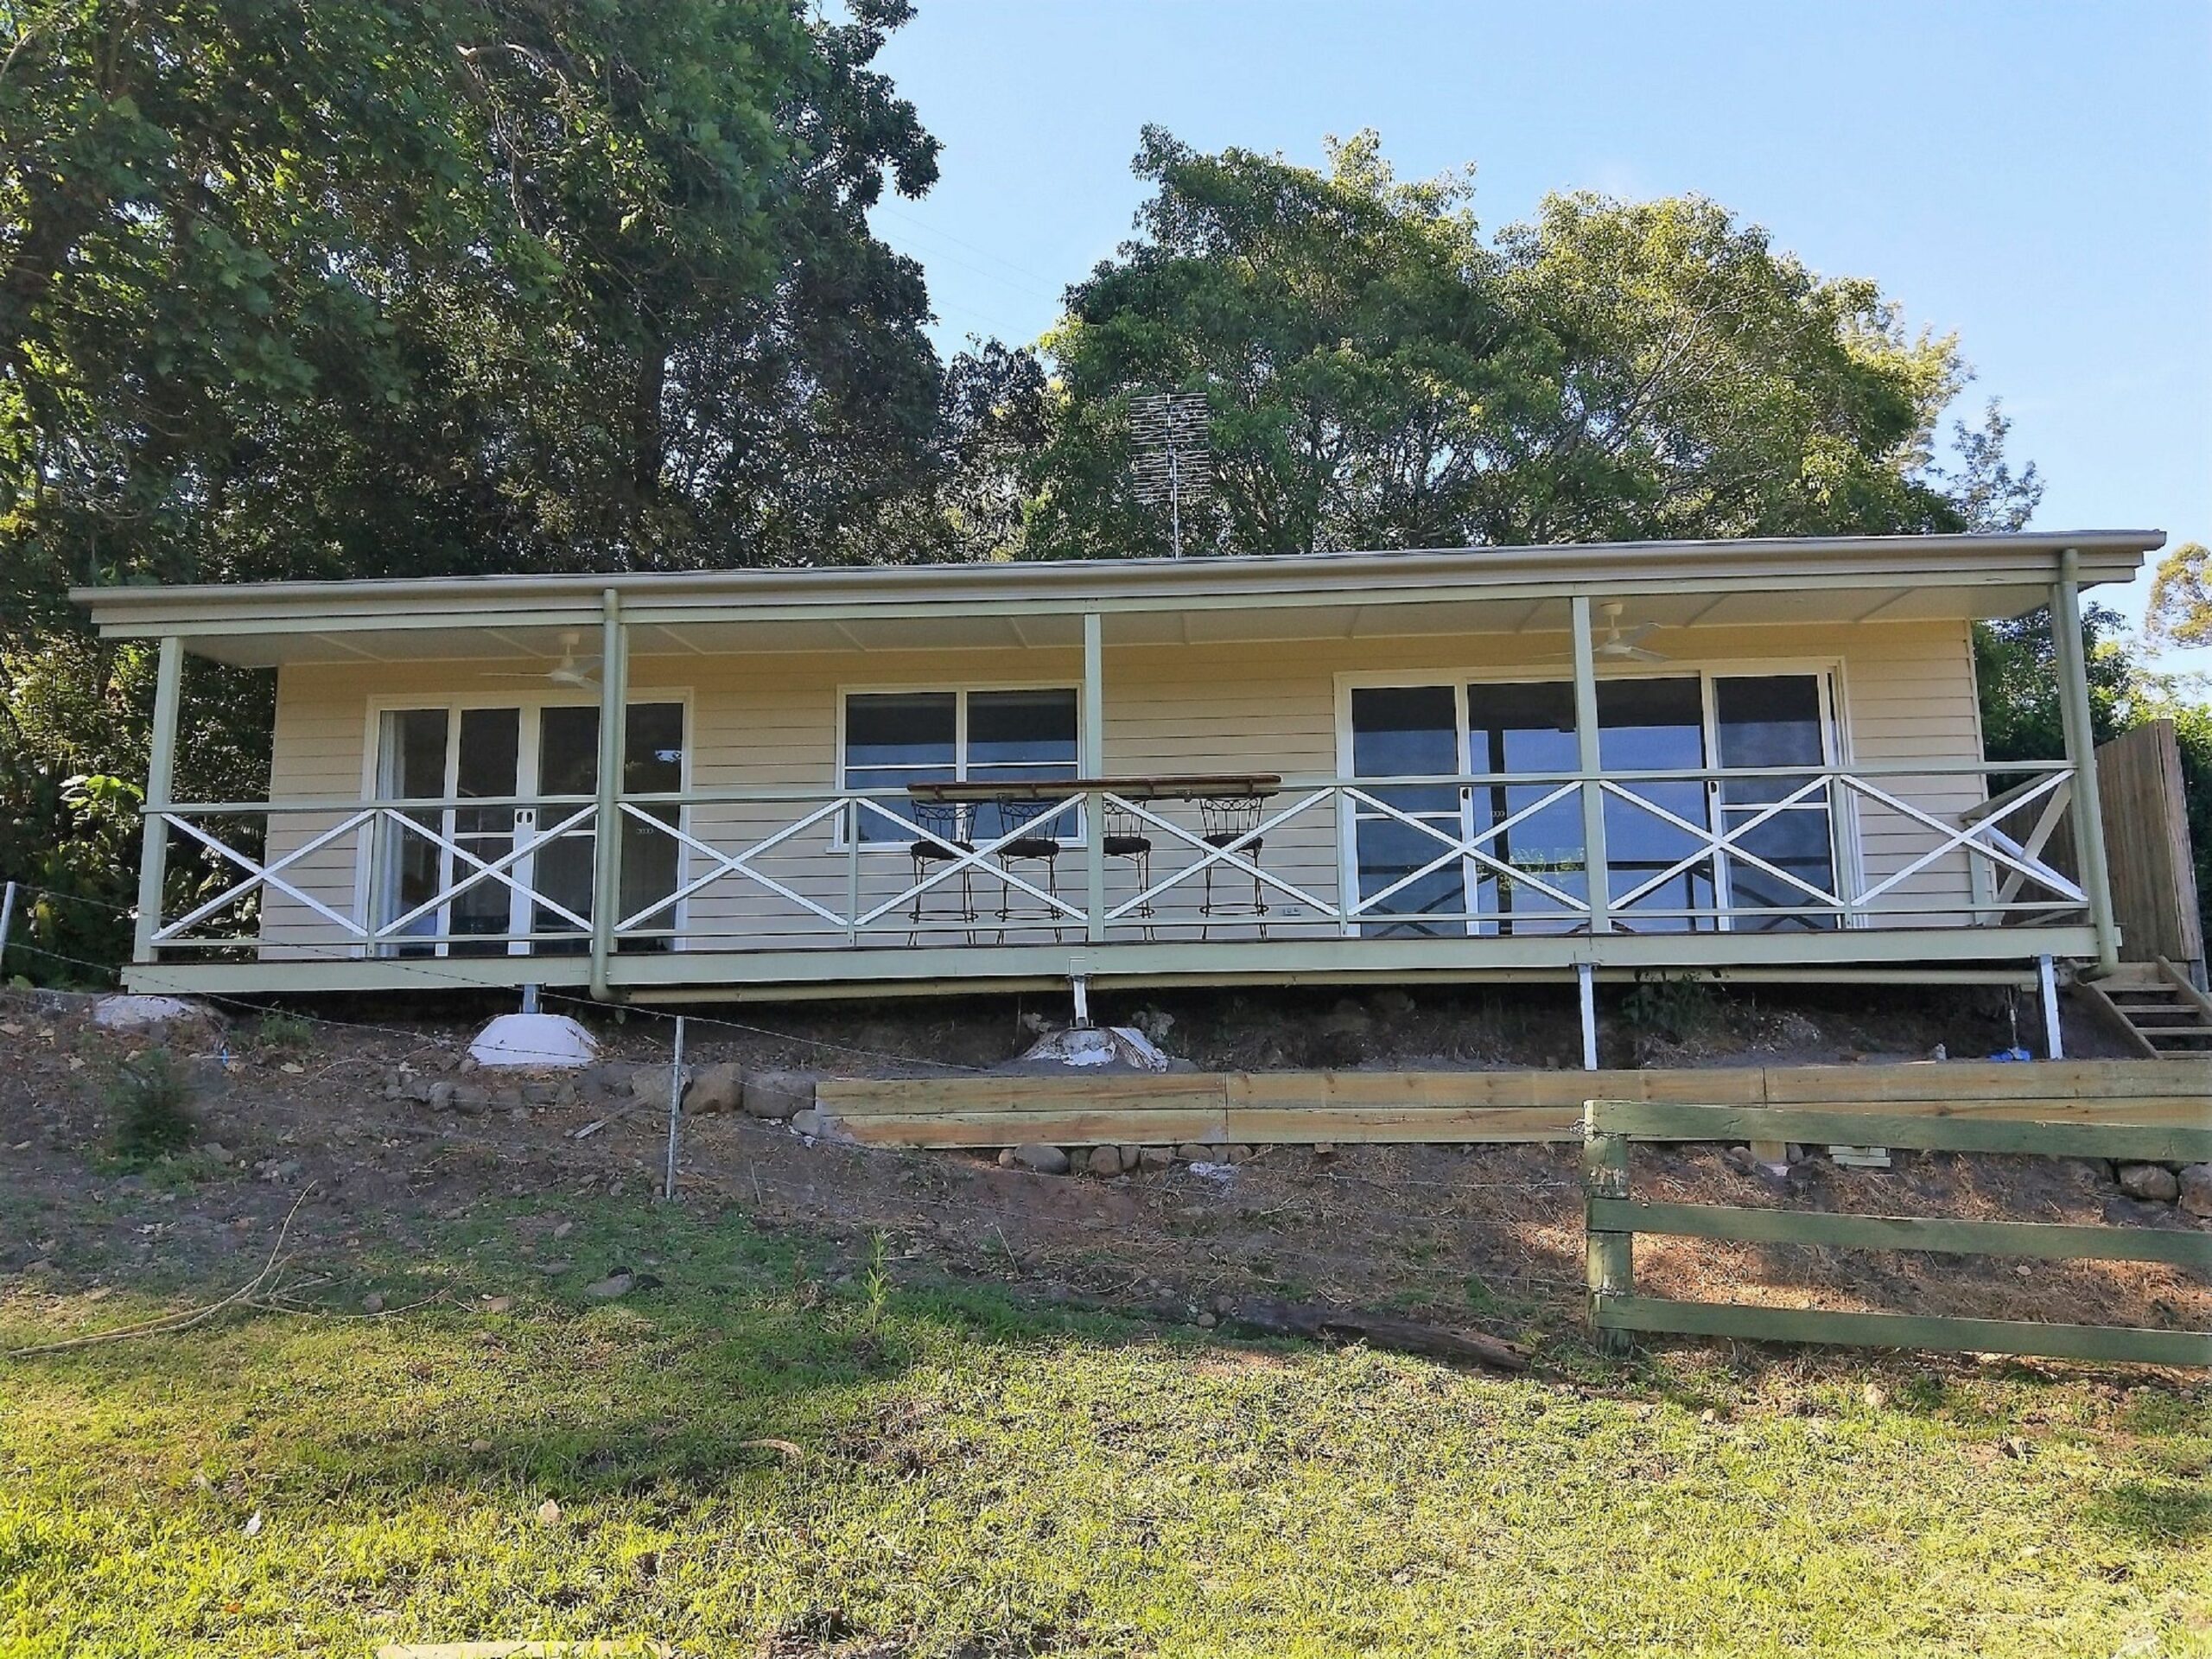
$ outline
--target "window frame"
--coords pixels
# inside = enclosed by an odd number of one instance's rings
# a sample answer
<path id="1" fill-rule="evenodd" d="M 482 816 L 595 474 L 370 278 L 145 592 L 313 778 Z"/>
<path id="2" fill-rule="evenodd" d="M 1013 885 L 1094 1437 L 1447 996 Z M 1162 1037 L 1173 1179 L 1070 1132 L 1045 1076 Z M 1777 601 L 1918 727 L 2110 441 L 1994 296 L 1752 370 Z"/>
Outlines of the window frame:
<path id="1" fill-rule="evenodd" d="M 1683 656 L 1656 664 L 1620 663 L 1597 666 L 1594 677 L 1599 681 L 1696 675 L 1699 679 L 1707 764 L 1719 751 L 1714 679 L 1747 677 L 1800 676 L 1821 677 L 1833 769 L 1847 772 L 1854 765 L 1856 729 L 1852 704 L 1848 658 L 1846 653 L 1792 652 L 1770 656 Z M 1363 688 L 1407 689 L 1447 684 L 1454 686 L 1462 763 L 1468 728 L 1467 687 L 1472 684 L 1540 679 L 1573 683 L 1573 670 L 1553 660 L 1537 663 L 1491 662 L 1471 667 L 1395 668 L 1339 671 L 1334 675 L 1338 776 L 1357 783 L 1352 766 L 1351 690 Z M 1831 806 L 1836 878 L 1851 893 L 1863 890 L 1865 849 L 1855 794 L 1847 790 Z M 1339 802 L 1340 891 L 1355 891 L 1358 877 L 1350 804 Z M 1872 918 L 1846 918 L 1847 926 L 1872 926 Z M 1734 931 L 1733 918 L 1724 918 L 1722 932 Z"/>
<path id="2" fill-rule="evenodd" d="M 848 750 L 849 703 L 855 696 L 952 696 L 955 701 L 954 781 L 969 782 L 969 704 L 971 695 L 1020 692 L 1064 694 L 1071 699 L 1075 721 L 1072 779 L 1081 776 L 1084 740 L 1083 701 L 1080 685 L 1065 680 L 1047 680 L 934 682 L 892 683 L 840 683 L 836 689 L 835 747 L 835 787 L 841 797 L 855 792 L 849 777 Z M 857 841 L 861 854 L 891 851 L 905 855 L 913 836 L 874 839 L 864 834 Z M 1085 816 L 1078 805 L 1071 834 L 1060 838 L 1062 847 L 1079 850 L 1086 844 Z M 829 845 L 831 850 L 841 853 L 849 850 L 845 813 L 836 814 Z"/>

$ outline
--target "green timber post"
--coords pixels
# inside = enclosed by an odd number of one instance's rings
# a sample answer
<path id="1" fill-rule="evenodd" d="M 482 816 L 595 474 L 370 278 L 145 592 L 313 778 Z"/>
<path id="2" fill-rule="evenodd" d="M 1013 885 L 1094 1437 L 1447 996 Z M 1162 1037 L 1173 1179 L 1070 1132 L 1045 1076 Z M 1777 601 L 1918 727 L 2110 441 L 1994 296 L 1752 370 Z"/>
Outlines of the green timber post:
<path id="1" fill-rule="evenodd" d="M 1083 670 L 1079 768 L 1084 777 L 1094 779 L 1103 776 L 1103 617 L 1099 612 L 1090 610 L 1083 614 Z M 1094 943 L 1104 940 L 1106 926 L 1103 795 L 1094 790 L 1085 798 L 1086 938 Z"/>
<path id="2" fill-rule="evenodd" d="M 160 639 L 148 775 L 142 809 L 143 842 L 133 961 L 149 964 L 156 960 L 156 937 L 160 928 L 165 881 L 168 825 L 162 815 L 173 804 L 174 766 L 181 691 L 182 654 L 181 639 L 173 634 Z"/>
<path id="3" fill-rule="evenodd" d="M 1611 931 L 1603 794 L 1600 786 L 1600 741 L 1590 602 L 1588 595 L 1576 594 L 1570 601 L 1574 700 L 1580 798 L 1585 842 L 1585 868 L 1591 933 L 1599 936 Z"/>
<path id="4" fill-rule="evenodd" d="M 1605 1351 L 1619 1357 L 1630 1351 L 1633 1343 L 1629 1332 L 1599 1323 L 1605 1299 L 1633 1295 L 1633 1233 L 1599 1226 L 1601 1200 L 1626 1200 L 1630 1185 L 1630 1138 L 1624 1134 L 1602 1130 L 1598 1126 L 1599 1101 L 1586 1101 L 1584 1121 L 1583 1181 L 1586 1196 L 1586 1269 L 1590 1313 Z"/>
<path id="5" fill-rule="evenodd" d="M 594 1000 L 610 1000 L 609 970 L 620 917 L 622 830 L 620 804 L 626 713 L 626 638 L 617 591 L 603 590 L 600 720 L 594 817 L 594 866 L 591 922 L 589 992 Z"/>
<path id="6" fill-rule="evenodd" d="M 2110 973 L 2119 966 L 2119 938 L 2113 914 L 2099 785 L 2094 721 L 2082 639 L 2077 550 L 2069 547 L 2061 555 L 2059 581 L 2053 586 L 2050 609 L 2066 746 L 2075 768 L 2071 808 L 2078 870 L 2096 938 L 2099 972 Z"/>

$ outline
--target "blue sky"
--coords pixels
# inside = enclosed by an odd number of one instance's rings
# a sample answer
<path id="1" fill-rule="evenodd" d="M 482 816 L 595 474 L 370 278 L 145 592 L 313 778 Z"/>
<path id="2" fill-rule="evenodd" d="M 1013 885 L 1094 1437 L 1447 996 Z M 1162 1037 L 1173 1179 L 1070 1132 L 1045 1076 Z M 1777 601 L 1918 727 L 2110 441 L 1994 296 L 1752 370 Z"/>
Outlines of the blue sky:
<path id="1" fill-rule="evenodd" d="M 1240 144 L 1319 164 L 1324 135 L 1375 126 L 1401 176 L 1478 164 L 1476 212 L 1488 230 L 1528 216 L 1546 193 L 1589 188 L 1639 198 L 1698 191 L 1760 225 L 1820 272 L 1875 277 L 1916 327 L 1957 332 L 1977 374 L 1957 412 L 1997 395 L 2014 421 L 2013 454 L 2038 462 L 2048 484 L 2037 528 L 2158 526 L 2174 541 L 2212 539 L 2212 0 L 1978 3 L 1435 3 L 1422 0 L 925 0 L 880 60 L 944 146 L 940 184 L 920 203 L 893 200 L 874 216 L 880 235 L 925 264 L 948 353 L 974 333 L 1027 342 L 1052 323 L 1059 292 L 1123 239 L 1143 192 L 1128 168 L 1147 121 L 1205 149 Z M 2139 614 L 2143 582 L 2122 605 Z"/>

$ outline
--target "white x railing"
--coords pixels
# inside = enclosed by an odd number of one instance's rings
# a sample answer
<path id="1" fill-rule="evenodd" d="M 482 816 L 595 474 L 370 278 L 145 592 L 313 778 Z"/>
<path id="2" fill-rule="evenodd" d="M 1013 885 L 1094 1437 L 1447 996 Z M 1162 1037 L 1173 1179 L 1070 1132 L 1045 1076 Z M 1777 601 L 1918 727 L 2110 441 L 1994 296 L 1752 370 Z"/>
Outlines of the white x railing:
<path id="1" fill-rule="evenodd" d="M 1527 865 L 1517 865 L 1494 855 L 1489 848 L 1510 836 L 1512 830 L 1552 806 L 1580 795 L 1580 784 L 1572 781 L 1557 785 L 1544 795 L 1480 830 L 1455 836 L 1431 819 L 1408 812 L 1363 788 L 1346 788 L 1343 793 L 1356 810 L 1361 808 L 1404 824 L 1443 845 L 1445 850 L 1421 867 L 1371 893 L 1362 894 L 1347 908 L 1353 918 L 1390 913 L 1382 908 L 1387 902 L 1421 881 L 1462 861 L 1470 862 L 1509 884 L 1534 890 L 1569 914 L 1590 915 L 1592 906 L 1586 897 L 1574 895 L 1545 880 Z"/>
<path id="2" fill-rule="evenodd" d="M 294 930 L 308 918 L 326 925 L 349 947 L 454 944 L 455 937 L 442 929 L 423 931 L 420 923 L 448 913 L 454 902 L 488 882 L 528 907 L 533 927 L 468 934 L 468 944 L 539 936 L 534 922 L 541 912 L 575 933 L 589 932 L 590 917 L 549 891 L 536 878 L 531 861 L 555 840 L 594 832 L 595 804 L 467 799 L 424 802 L 231 804 L 172 806 L 155 813 L 166 831 L 194 845 L 210 868 L 202 887 L 230 870 L 232 878 L 172 918 L 158 918 L 151 937 L 156 946 L 175 949 L 226 946 L 266 937 L 271 912 L 296 907 L 283 921 Z M 402 904 L 379 899 L 395 889 L 388 877 L 410 838 L 432 849 L 437 873 L 429 893 Z M 480 814 L 516 811 L 512 830 L 472 832 L 448 827 L 460 812 Z M 335 816 L 337 821 L 294 841 L 281 826 L 301 816 Z M 258 836 L 208 829 L 207 820 L 251 819 L 266 820 Z M 546 826 L 533 822 L 542 804 L 567 812 Z M 227 912 L 234 919 L 230 932 L 207 931 Z M 506 849 L 486 857 L 474 847 L 505 841 Z M 266 849 L 272 839 L 290 843 L 272 855 Z"/>
<path id="3" fill-rule="evenodd" d="M 740 789 L 632 797 L 618 803 L 629 895 L 611 925 L 618 944 L 725 950 L 910 944 L 950 928 L 976 944 L 975 887 L 998 899 L 999 938 L 1213 938 L 1221 929 L 1357 937 L 1379 931 L 1637 931 L 1675 924 L 1707 931 L 1800 918 L 1821 926 L 1986 926 L 2077 918 L 2088 906 L 2084 888 L 2044 855 L 2070 800 L 2066 766 L 1879 766 L 1290 779 L 1224 832 L 1185 797 L 1057 785 L 988 836 L 924 826 L 903 792 Z M 598 835 L 596 804 L 571 797 L 549 800 L 311 801 L 160 806 L 155 816 L 191 867 L 191 895 L 151 930 L 152 947 L 166 956 L 270 940 L 321 941 L 340 954 L 505 940 L 514 949 L 589 934 L 599 902 L 549 887 L 540 855 L 551 844 Z M 487 886 L 508 897 L 480 932 L 454 932 L 455 902 Z M 1826 857 L 1780 851 L 1770 831 L 1785 822 L 1821 826 L 1792 844 L 1827 847 Z M 1593 889 L 1583 829 L 1595 820 L 1611 855 Z M 1968 810 L 1957 798 L 2007 773 L 2024 780 Z M 1087 839 L 1110 821 L 1123 830 L 1110 857 Z M 1684 880 L 1698 902 L 1664 906 Z M 410 872 L 403 903 L 392 872 L 403 860 Z M 270 826 L 260 836 L 232 826 L 257 815 Z M 1248 902 L 1217 904 L 1225 879 Z M 1732 880 L 1758 902 L 1732 902 Z"/>

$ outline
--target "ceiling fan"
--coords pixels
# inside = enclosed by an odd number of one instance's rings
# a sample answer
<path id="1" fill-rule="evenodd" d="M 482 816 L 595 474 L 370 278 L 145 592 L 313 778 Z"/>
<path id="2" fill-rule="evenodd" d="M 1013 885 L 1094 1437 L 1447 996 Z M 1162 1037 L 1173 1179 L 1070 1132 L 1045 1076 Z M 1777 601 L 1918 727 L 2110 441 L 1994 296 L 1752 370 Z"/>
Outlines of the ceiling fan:
<path id="1" fill-rule="evenodd" d="M 1659 626 L 1649 620 L 1624 630 L 1619 620 L 1624 606 L 1622 601 L 1605 601 L 1600 607 L 1604 621 L 1604 637 L 1593 643 L 1592 655 L 1602 659 L 1662 662 L 1669 660 L 1668 654 L 1643 646 L 1640 642 Z"/>
<path id="2" fill-rule="evenodd" d="M 1624 628 L 1621 620 L 1624 601 L 1606 601 L 1599 606 L 1603 626 L 1593 629 L 1592 658 L 1602 662 L 1664 662 L 1671 659 L 1666 653 L 1643 646 L 1640 642 L 1660 625 L 1649 620 Z"/>
<path id="3" fill-rule="evenodd" d="M 490 672 L 486 677 L 520 679 L 543 679 L 557 685 L 581 690 L 596 691 L 599 683 L 594 677 L 599 659 L 579 660 L 576 652 L 582 636 L 579 631 L 568 631 L 560 635 L 563 652 L 559 663 L 543 671 Z"/>

